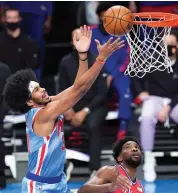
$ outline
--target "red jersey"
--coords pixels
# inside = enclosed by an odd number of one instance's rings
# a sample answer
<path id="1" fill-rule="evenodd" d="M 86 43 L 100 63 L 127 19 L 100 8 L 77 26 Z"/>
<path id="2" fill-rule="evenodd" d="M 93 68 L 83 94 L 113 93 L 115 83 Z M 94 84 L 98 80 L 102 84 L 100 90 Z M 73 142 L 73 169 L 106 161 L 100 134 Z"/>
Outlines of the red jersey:
<path id="1" fill-rule="evenodd" d="M 133 182 L 127 172 L 124 167 L 120 165 L 116 165 L 116 166 L 118 170 L 119 175 L 122 175 L 127 177 L 132 184 L 130 189 L 124 192 L 120 189 L 118 189 L 112 193 L 144 193 L 144 191 L 143 187 L 138 179 L 135 180 L 135 182 Z"/>

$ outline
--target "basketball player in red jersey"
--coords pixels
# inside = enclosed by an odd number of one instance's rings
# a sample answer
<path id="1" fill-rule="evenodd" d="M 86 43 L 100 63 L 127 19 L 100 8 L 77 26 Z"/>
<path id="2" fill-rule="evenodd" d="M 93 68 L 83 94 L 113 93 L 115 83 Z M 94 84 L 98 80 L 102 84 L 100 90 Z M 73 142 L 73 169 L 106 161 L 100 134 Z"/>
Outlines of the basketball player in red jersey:
<path id="1" fill-rule="evenodd" d="M 79 189 L 78 193 L 107 193 L 111 192 L 118 193 L 144 193 L 143 187 L 142 186 L 140 182 L 135 176 L 136 172 L 136 168 L 141 164 L 141 148 L 138 142 L 135 138 L 131 137 L 125 137 L 125 138 L 115 143 L 114 147 L 113 148 L 113 156 L 117 163 L 116 165 L 112 166 L 105 166 L 99 169 L 93 177 L 85 184 Z"/>

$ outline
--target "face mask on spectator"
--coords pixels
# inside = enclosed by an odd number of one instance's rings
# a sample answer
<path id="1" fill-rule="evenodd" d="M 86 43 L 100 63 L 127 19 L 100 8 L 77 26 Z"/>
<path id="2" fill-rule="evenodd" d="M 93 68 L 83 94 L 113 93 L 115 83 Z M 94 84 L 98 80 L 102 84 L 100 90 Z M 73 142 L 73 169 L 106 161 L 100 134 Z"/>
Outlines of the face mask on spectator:
<path id="1" fill-rule="evenodd" d="M 8 29 L 12 31 L 15 31 L 18 27 L 19 29 L 19 22 L 6 22 L 6 25 L 7 29 Z"/>

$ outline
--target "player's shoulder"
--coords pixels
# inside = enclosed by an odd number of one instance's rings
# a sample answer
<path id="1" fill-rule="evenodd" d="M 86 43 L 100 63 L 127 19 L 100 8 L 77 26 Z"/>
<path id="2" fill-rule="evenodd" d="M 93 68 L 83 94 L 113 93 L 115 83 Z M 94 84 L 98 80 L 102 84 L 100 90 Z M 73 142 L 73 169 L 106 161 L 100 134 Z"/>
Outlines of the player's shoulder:
<path id="1" fill-rule="evenodd" d="M 114 166 L 106 165 L 108 166 L 104 166 L 102 167 L 98 170 L 98 174 L 110 175 L 110 176 L 114 175 L 114 177 L 117 171 L 117 168 Z"/>

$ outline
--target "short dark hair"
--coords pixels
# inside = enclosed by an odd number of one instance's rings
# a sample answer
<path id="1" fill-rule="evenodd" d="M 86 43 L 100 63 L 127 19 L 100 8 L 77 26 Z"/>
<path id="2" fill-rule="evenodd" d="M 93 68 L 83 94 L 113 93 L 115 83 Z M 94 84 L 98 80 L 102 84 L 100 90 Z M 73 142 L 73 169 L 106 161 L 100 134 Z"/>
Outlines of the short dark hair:
<path id="1" fill-rule="evenodd" d="M 101 12 L 107 11 L 109 8 L 113 6 L 113 4 L 109 2 L 99 2 L 99 4 L 96 10 L 96 14 L 99 16 Z"/>
<path id="2" fill-rule="evenodd" d="M 18 9 L 17 8 L 9 7 L 5 9 L 4 12 L 4 16 L 6 16 L 6 13 L 9 11 L 17 11 L 19 14 L 20 17 L 20 13 Z"/>
<path id="3" fill-rule="evenodd" d="M 11 109 L 16 112 L 25 113 L 31 108 L 25 103 L 28 101 L 30 95 L 30 91 L 28 90 L 29 82 L 32 81 L 36 81 L 37 83 L 37 79 L 35 73 L 30 69 L 23 69 L 25 70 L 20 70 L 15 73 L 8 78 L 3 92 L 3 96 L 6 103 L 9 107 Z"/>
<path id="4" fill-rule="evenodd" d="M 141 148 L 141 147 L 137 139 L 131 136 L 130 136 L 123 138 L 123 139 L 116 142 L 113 147 L 113 156 L 116 161 L 117 162 L 118 162 L 117 159 L 120 154 L 122 151 L 123 145 L 129 141 L 132 141 L 136 143 L 140 146 L 140 150 Z"/>

